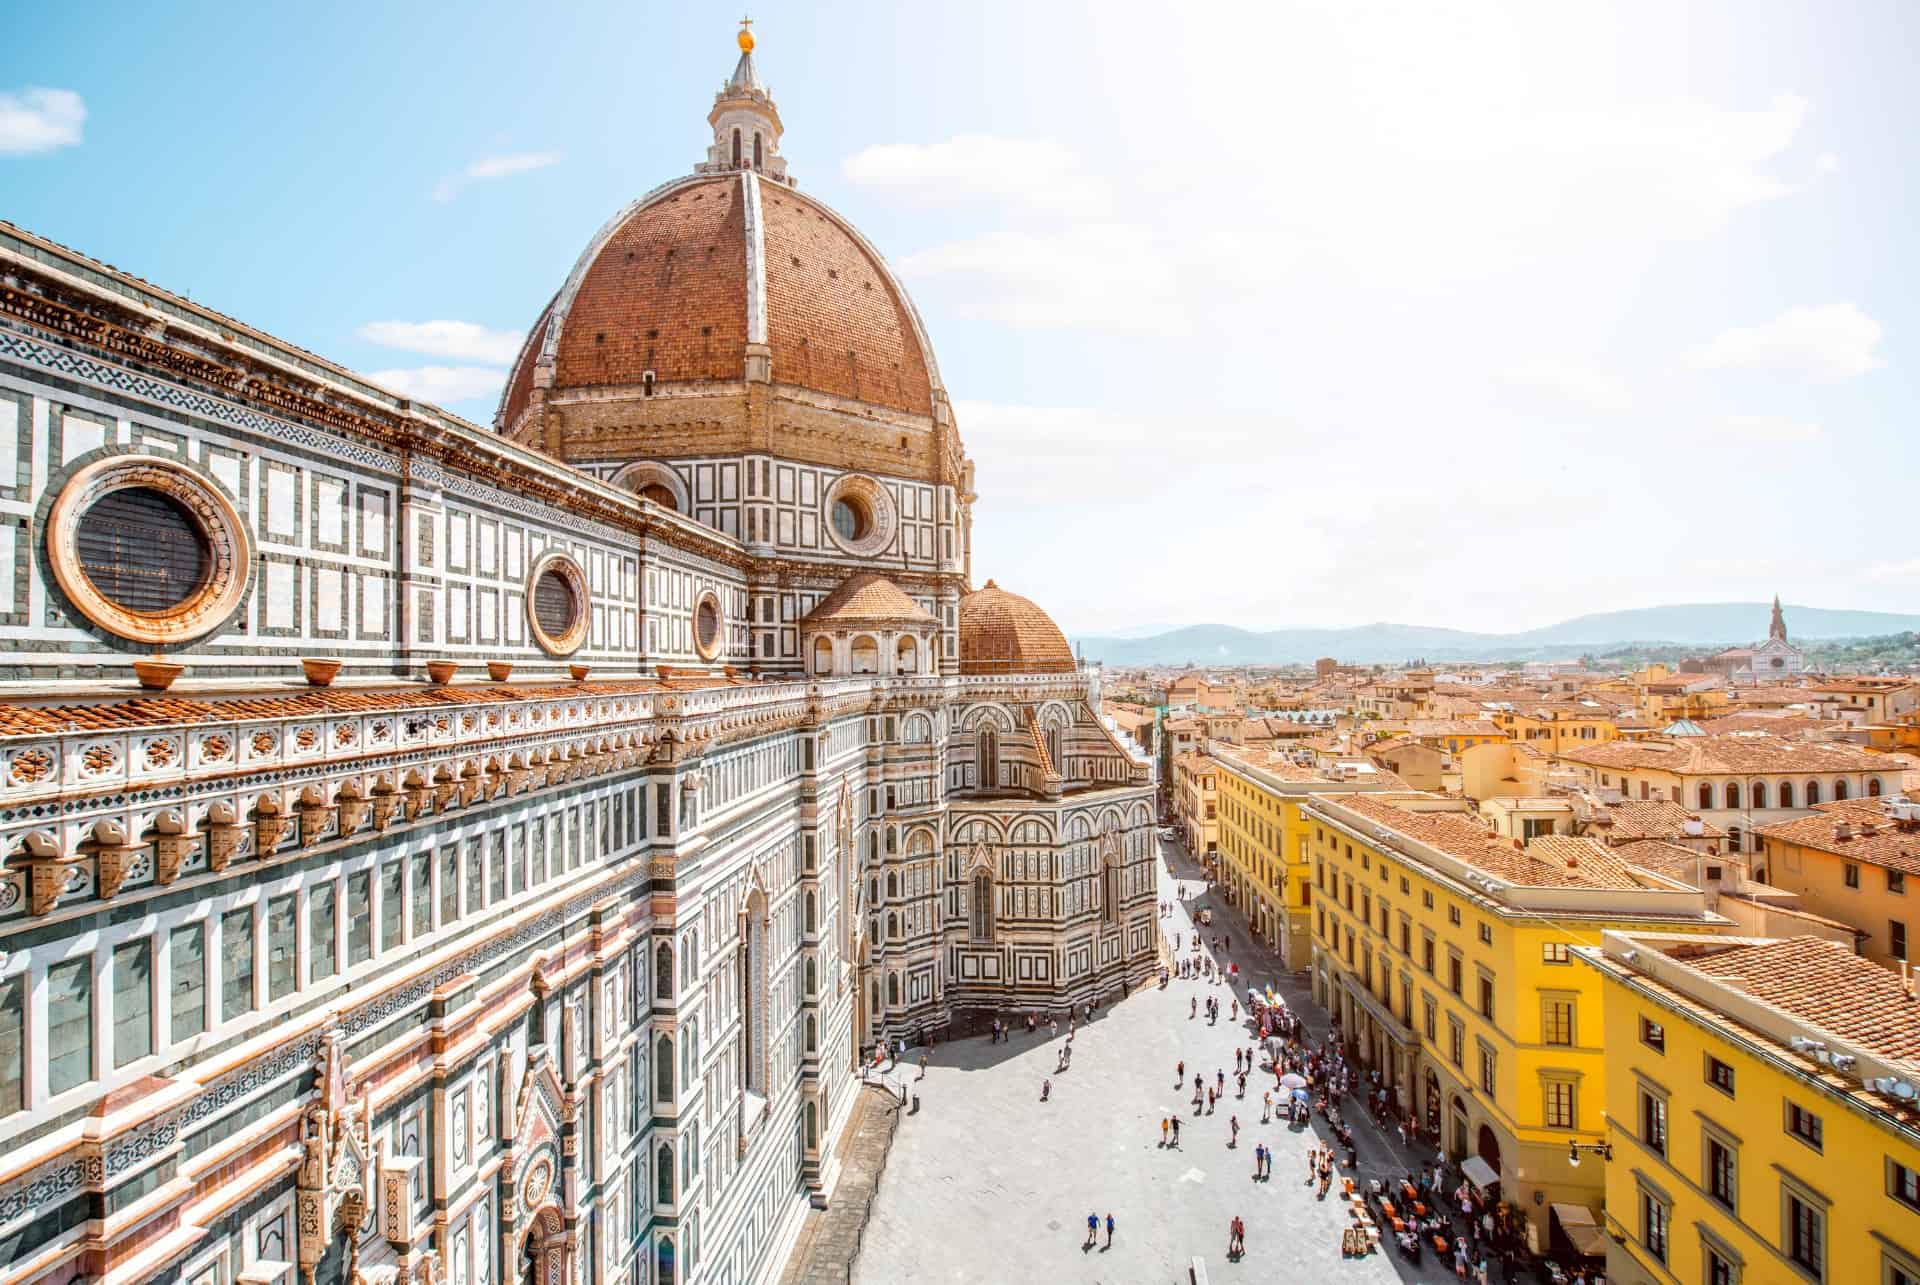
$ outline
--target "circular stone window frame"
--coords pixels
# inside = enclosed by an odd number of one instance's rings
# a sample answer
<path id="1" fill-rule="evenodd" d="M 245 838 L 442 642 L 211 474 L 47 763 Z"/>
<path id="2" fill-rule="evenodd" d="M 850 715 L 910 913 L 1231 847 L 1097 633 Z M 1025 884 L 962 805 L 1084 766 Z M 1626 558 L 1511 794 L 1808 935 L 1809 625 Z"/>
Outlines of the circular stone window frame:
<path id="1" fill-rule="evenodd" d="M 891 492 L 874 477 L 864 474 L 845 474 L 827 487 L 822 498 L 821 522 L 829 538 L 844 554 L 860 557 L 873 557 L 882 553 L 892 545 L 899 523 L 897 508 Z M 869 519 L 868 530 L 860 539 L 849 541 L 840 534 L 833 522 L 834 506 L 844 499 L 864 505 Z"/>
<path id="2" fill-rule="evenodd" d="M 694 650 L 704 661 L 712 662 L 720 658 L 726 647 L 727 616 L 719 596 L 715 591 L 708 589 L 698 594 L 693 605 L 690 621 L 690 635 Z M 709 605 L 713 608 L 716 622 L 715 637 L 710 647 L 701 643 L 699 622 L 702 610 Z"/>
<path id="3" fill-rule="evenodd" d="M 76 611 L 93 625 L 120 638 L 157 647 L 187 643 L 217 630 L 241 606 L 248 589 L 253 561 L 252 534 L 235 504 L 213 480 L 177 462 L 147 455 L 125 454 L 104 457 L 80 468 L 62 486 L 48 516 L 46 546 L 55 582 Z M 78 534 L 83 518 L 99 500 L 120 490 L 153 489 L 179 504 L 198 527 L 205 544 L 209 566 L 202 586 L 183 602 L 158 614 L 131 610 L 107 598 L 88 578 L 78 553 Z"/>
<path id="4" fill-rule="evenodd" d="M 524 610 L 531 640 L 544 652 L 553 657 L 571 656 L 586 643 L 590 622 L 590 597 L 586 573 L 578 560 L 561 550 L 548 550 L 535 559 L 529 568 L 523 590 Z M 536 590 L 542 579 L 549 572 L 559 573 L 573 596 L 575 610 L 573 622 L 565 634 L 557 637 L 548 634 L 539 621 L 536 606 Z"/>

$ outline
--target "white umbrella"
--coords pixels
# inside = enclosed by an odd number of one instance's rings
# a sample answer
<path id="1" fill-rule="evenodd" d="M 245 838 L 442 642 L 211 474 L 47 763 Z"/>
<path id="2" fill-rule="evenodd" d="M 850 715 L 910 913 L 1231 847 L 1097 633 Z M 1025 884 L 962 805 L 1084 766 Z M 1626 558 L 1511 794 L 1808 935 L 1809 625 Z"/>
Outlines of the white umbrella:
<path id="1" fill-rule="evenodd" d="M 1280 1077 L 1279 1083 L 1284 1087 L 1294 1089 L 1301 1089 L 1307 1086 L 1305 1078 L 1296 1073 L 1288 1072 Z"/>

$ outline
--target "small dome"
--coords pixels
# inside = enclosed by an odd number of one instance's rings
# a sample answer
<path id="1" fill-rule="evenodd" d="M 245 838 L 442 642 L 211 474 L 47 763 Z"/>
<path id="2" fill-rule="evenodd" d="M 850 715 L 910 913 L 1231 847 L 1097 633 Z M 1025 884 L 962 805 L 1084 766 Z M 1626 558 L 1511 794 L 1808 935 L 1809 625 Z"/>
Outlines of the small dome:
<path id="1" fill-rule="evenodd" d="M 934 627 L 937 623 L 936 619 L 917 605 L 891 581 L 877 573 L 863 572 L 849 577 L 801 620 L 802 627 L 830 625 L 893 624 L 908 627 Z"/>
<path id="2" fill-rule="evenodd" d="M 1039 606 L 1027 598 L 1002 590 L 990 579 L 983 588 L 961 598 L 959 618 L 960 673 L 964 674 L 1005 674 L 1072 673 L 1078 668 L 1063 632 Z"/>

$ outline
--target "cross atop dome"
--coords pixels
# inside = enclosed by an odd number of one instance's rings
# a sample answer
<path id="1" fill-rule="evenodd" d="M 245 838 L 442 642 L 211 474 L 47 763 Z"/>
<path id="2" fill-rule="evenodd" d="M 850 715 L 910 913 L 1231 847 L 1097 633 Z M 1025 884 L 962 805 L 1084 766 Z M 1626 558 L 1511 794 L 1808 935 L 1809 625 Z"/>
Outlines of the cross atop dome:
<path id="1" fill-rule="evenodd" d="M 753 56 L 757 41 L 751 30 L 752 18 L 743 16 L 736 39 L 740 54 L 732 74 L 717 95 L 708 119 L 714 135 L 705 161 L 695 166 L 696 173 L 717 173 L 750 169 L 768 179 L 792 185 L 778 147 L 783 130 L 775 104 L 759 78 Z"/>

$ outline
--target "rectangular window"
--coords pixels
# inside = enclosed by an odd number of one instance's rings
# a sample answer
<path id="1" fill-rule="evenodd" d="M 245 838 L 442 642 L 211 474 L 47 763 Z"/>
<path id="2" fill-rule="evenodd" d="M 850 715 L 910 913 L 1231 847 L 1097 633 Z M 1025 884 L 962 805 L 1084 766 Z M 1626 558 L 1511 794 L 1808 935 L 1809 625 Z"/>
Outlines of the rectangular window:
<path id="1" fill-rule="evenodd" d="M 1496 1053 L 1492 1048 L 1482 1045 L 1480 1049 L 1480 1087 L 1484 1093 L 1491 1097 L 1496 1093 Z"/>
<path id="2" fill-rule="evenodd" d="M 1664 1156 L 1666 1152 L 1667 1136 L 1667 1102 L 1662 1098 L 1642 1088 L 1639 1094 L 1640 1138 L 1652 1151 Z"/>
<path id="3" fill-rule="evenodd" d="M 1786 1131 L 1817 1150 L 1823 1148 L 1823 1129 L 1820 1117 L 1789 1101 L 1786 1107 Z"/>
<path id="4" fill-rule="evenodd" d="M 1654 1050 L 1664 1053 L 1665 1047 L 1663 1025 L 1641 1016 L 1639 1023 L 1639 1030 L 1641 1042 Z"/>
<path id="5" fill-rule="evenodd" d="M 1709 1246 L 1704 1251 L 1706 1266 L 1706 1285 L 1736 1285 L 1737 1280 L 1732 1263 L 1720 1253 Z"/>
<path id="6" fill-rule="evenodd" d="M 25 1099 L 24 1088 L 25 1025 L 25 977 L 15 976 L 0 983 L 0 1118 L 22 1110 Z"/>
<path id="7" fill-rule="evenodd" d="M 1904 891 L 1905 872 L 1888 869 L 1886 875 L 1887 889 L 1889 893 L 1903 895 Z"/>
<path id="8" fill-rule="evenodd" d="M 1843 878 L 1844 886 L 1850 889 L 1858 889 L 1860 885 L 1860 866 L 1856 863 L 1844 863 L 1843 870 Z"/>
<path id="9" fill-rule="evenodd" d="M 1706 1061 L 1706 1079 L 1709 1084 L 1730 1096 L 1734 1095 L 1734 1070 L 1730 1065 L 1708 1054 Z"/>
<path id="10" fill-rule="evenodd" d="M 1889 920 L 1889 948 L 1891 956 L 1896 960 L 1903 961 L 1907 960 L 1907 930 L 1904 921 Z"/>
<path id="11" fill-rule="evenodd" d="M 1823 1278 L 1824 1258 L 1824 1212 L 1790 1190 L 1785 1197 L 1785 1248 L 1790 1259 L 1818 1279 Z"/>
<path id="12" fill-rule="evenodd" d="M 1431 890 L 1423 890 L 1422 894 L 1423 904 L 1423 908 L 1427 910 L 1433 910 L 1435 903 L 1434 896 Z"/>
<path id="13" fill-rule="evenodd" d="M 1545 1123 L 1547 1127 L 1569 1129 L 1576 1127 L 1575 1086 L 1571 1081 L 1546 1081 L 1544 1085 Z"/>
<path id="14" fill-rule="evenodd" d="M 1457 1067 L 1462 1067 L 1464 1063 L 1464 1027 L 1459 1021 L 1450 1017 L 1450 1061 Z"/>
<path id="15" fill-rule="evenodd" d="M 267 943 L 269 955 L 268 995 L 270 1002 L 294 993 L 298 986 L 296 933 L 297 929 L 296 897 L 290 893 L 269 901 L 267 909 Z"/>
<path id="16" fill-rule="evenodd" d="M 484 907 L 484 855 L 478 843 L 469 843 L 467 854 L 466 907 L 469 915 Z"/>
<path id="17" fill-rule="evenodd" d="M 169 936 L 170 972 L 170 1040 L 182 1041 L 206 1030 L 205 983 L 205 925 L 196 923 L 173 929 Z"/>
<path id="18" fill-rule="evenodd" d="M 1889 1193 L 1897 1200 L 1913 1209 L 1920 1210 L 1920 1172 L 1909 1168 L 1895 1161 L 1889 1160 Z"/>
<path id="19" fill-rule="evenodd" d="M 1494 982 L 1492 978 L 1483 975 L 1478 979 L 1479 985 L 1479 1009 L 1482 1016 L 1490 1021 L 1494 1018 Z"/>
<path id="20" fill-rule="evenodd" d="M 1668 1257 L 1668 1228 L 1669 1210 L 1666 1204 L 1651 1193 L 1643 1189 L 1640 1194 L 1642 1233 L 1641 1237 L 1643 1245 L 1658 1262 L 1665 1263 Z"/>
<path id="21" fill-rule="evenodd" d="M 309 983 L 315 983 L 333 975 L 337 967 L 336 930 L 336 884 L 327 883 L 314 886 L 309 892 L 308 919 Z"/>
<path id="22" fill-rule="evenodd" d="M 1570 956 L 1568 944 L 1564 942 L 1547 942 L 1542 945 L 1542 961 L 1549 964 L 1565 964 L 1570 962 Z"/>
<path id="23" fill-rule="evenodd" d="M 1449 958 L 1448 983 L 1449 990 L 1458 997 L 1462 994 L 1463 982 L 1463 962 L 1458 956 Z"/>
<path id="24" fill-rule="evenodd" d="M 253 911 L 251 907 L 227 912 L 221 919 L 221 954 L 222 984 L 220 1020 L 224 1022 L 254 1010 L 254 964 Z"/>
<path id="25" fill-rule="evenodd" d="M 1429 996 L 1423 996 L 1424 1019 L 1423 1023 L 1425 1038 L 1430 1041 L 1437 1041 L 1437 1006 L 1434 1000 Z"/>
<path id="26" fill-rule="evenodd" d="M 398 859 L 383 864 L 380 875 L 380 945 L 383 952 L 396 950 L 400 946 L 404 905 L 403 898 L 403 865 Z"/>
<path id="27" fill-rule="evenodd" d="M 449 849 L 441 854 L 440 865 L 440 922 L 443 927 L 457 921 L 460 916 L 460 895 L 457 851 Z"/>
<path id="28" fill-rule="evenodd" d="M 432 897 L 430 856 L 419 853 L 410 859 L 409 874 L 412 881 L 411 896 L 412 913 L 410 929 L 412 937 L 417 940 L 432 932 Z"/>
<path id="29" fill-rule="evenodd" d="M 503 831 L 497 831 L 493 837 L 492 854 L 492 862 L 490 872 L 490 899 L 495 905 L 505 900 L 507 893 L 506 845 Z M 476 838 L 474 842 L 477 848 L 483 841 Z"/>
<path id="30" fill-rule="evenodd" d="M 1546 1001 L 1543 1011 L 1543 1029 L 1542 1042 L 1549 1045 L 1570 1046 L 1574 1041 L 1574 1000 L 1554 998 Z"/>
<path id="31" fill-rule="evenodd" d="M 1490 924 L 1482 922 L 1478 926 L 1478 932 L 1480 943 L 1491 946 L 1493 942 L 1493 933 Z"/>
<path id="32" fill-rule="evenodd" d="M 1706 1143 L 1706 1184 L 1708 1192 L 1715 1200 L 1730 1210 L 1736 1208 L 1736 1184 L 1737 1154 L 1717 1138 L 1709 1136 Z"/>
<path id="33" fill-rule="evenodd" d="M 1435 973 L 1436 957 L 1436 948 L 1435 941 L 1430 937 L 1423 940 L 1423 961 L 1425 970 L 1431 975 Z"/>
<path id="34" fill-rule="evenodd" d="M 113 1001 L 112 1013 L 115 1067 L 122 1067 L 153 1052 L 152 1013 L 151 939 L 144 938 L 115 947 L 113 954 Z"/>
<path id="35" fill-rule="evenodd" d="M 1460 909 L 1457 905 L 1449 905 L 1448 910 L 1448 920 L 1451 926 L 1459 926 L 1462 921 Z"/>
<path id="36" fill-rule="evenodd" d="M 84 1084 L 92 1078 L 92 960 L 90 956 L 53 965 L 47 969 L 48 1091 L 57 1094 Z"/>
<path id="37" fill-rule="evenodd" d="M 347 877 L 348 964 L 350 968 L 372 958 L 372 933 L 371 872 L 363 870 Z"/>

